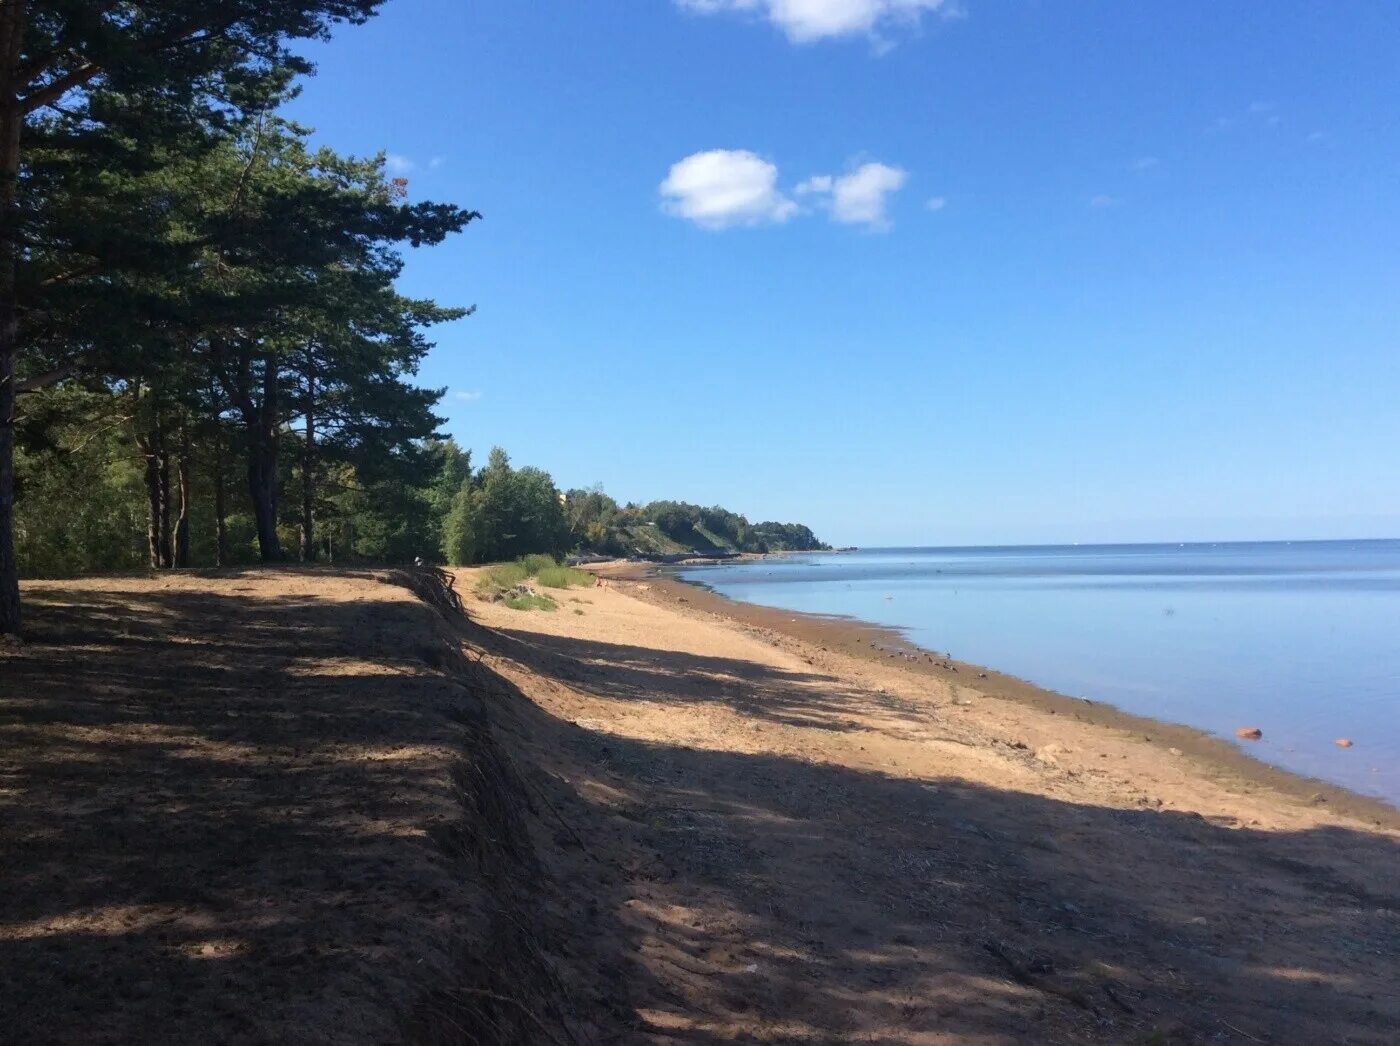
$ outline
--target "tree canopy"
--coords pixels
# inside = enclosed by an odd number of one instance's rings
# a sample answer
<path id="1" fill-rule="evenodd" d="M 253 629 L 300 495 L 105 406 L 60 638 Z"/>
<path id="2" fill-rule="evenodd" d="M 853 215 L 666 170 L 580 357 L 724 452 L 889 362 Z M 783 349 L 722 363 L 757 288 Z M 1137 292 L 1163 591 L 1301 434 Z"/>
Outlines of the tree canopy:
<path id="1" fill-rule="evenodd" d="M 215 490 L 216 559 L 229 553 L 224 496 L 230 459 L 242 457 L 259 552 L 265 560 L 282 556 L 279 511 L 284 443 L 297 442 L 303 488 L 302 555 L 314 555 L 317 484 L 339 465 L 371 485 L 420 454 L 417 445 L 437 431 L 436 394 L 409 381 L 430 345 L 422 331 L 465 312 L 399 296 L 400 245 L 424 246 L 459 231 L 477 215 L 452 204 L 407 202 L 403 184 L 386 176 L 381 158 L 347 158 L 307 145 L 307 132 L 277 114 L 310 66 L 290 49 L 297 39 L 325 37 L 335 24 L 363 22 L 377 10 L 379 0 L 5 0 L 0 15 L 0 633 L 19 631 L 20 619 L 16 533 L 16 437 L 30 442 L 20 462 L 28 489 L 59 496 L 63 483 L 42 471 L 129 431 L 149 510 L 147 548 L 152 566 L 188 563 L 198 467 Z M 28 410 L 57 424 L 42 427 L 25 419 Z"/>
<path id="2" fill-rule="evenodd" d="M 468 563 L 580 550 L 632 556 L 819 547 L 800 524 L 751 523 L 726 509 L 668 501 L 622 506 L 599 489 L 563 493 L 540 467 L 516 467 L 499 447 L 478 470 L 467 452 L 439 432 L 441 391 L 416 380 L 434 328 L 469 315 L 470 309 L 407 296 L 398 289 L 406 249 L 432 247 L 480 217 L 457 204 L 412 200 L 405 180 L 388 176 L 383 156 L 349 157 L 311 143 L 310 132 L 282 114 L 311 68 L 293 44 L 372 17 L 381 0 L 0 0 L 0 635 L 21 628 L 18 576 L 273 561 L 438 559 Z"/>

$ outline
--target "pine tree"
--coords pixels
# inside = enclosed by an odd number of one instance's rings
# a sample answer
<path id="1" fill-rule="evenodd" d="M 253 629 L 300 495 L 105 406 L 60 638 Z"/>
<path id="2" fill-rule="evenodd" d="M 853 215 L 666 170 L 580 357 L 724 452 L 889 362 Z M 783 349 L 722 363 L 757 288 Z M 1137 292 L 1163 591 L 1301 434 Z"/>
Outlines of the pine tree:
<path id="1" fill-rule="evenodd" d="M 80 342 L 56 366 L 46 367 L 42 343 L 46 334 L 27 319 L 58 314 L 48 299 L 71 300 L 89 282 L 151 259 L 129 249 L 144 226 L 116 205 L 121 192 L 103 193 L 101 206 L 73 191 L 41 192 L 43 175 L 29 157 L 30 143 L 65 147 L 69 172 L 119 183 L 125 171 L 139 168 L 144 150 L 130 147 L 137 133 L 145 147 L 217 127 L 237 108 L 246 84 L 272 73 L 285 77 L 310 68 L 286 49 L 291 39 L 325 36 L 335 22 L 361 22 L 374 13 L 381 0 L 0 0 L 0 634 L 19 632 L 21 613 L 14 536 L 14 460 L 18 394 L 96 367 Z M 110 300 L 111 287 L 104 282 L 93 293 L 98 300 Z"/>

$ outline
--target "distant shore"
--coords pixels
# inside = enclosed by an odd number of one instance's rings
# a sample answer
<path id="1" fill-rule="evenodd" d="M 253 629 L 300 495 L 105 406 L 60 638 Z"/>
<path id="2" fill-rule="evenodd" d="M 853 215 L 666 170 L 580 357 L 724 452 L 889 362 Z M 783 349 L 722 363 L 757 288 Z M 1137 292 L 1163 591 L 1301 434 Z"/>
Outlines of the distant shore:
<path id="1" fill-rule="evenodd" d="M 1053 715 L 1138 739 L 1145 747 L 1182 753 L 1177 757 L 1203 779 L 1230 789 L 1254 792 L 1265 788 L 1285 799 L 1400 831 L 1400 810 L 1382 799 L 1357 793 L 1334 783 L 1292 772 L 1257 759 L 1228 741 L 1191 726 L 1126 712 L 1108 703 L 1065 695 L 987 666 L 951 659 L 910 642 L 899 630 L 848 617 L 816 615 L 736 601 L 703 586 L 679 579 L 671 565 L 642 563 L 611 564 L 607 572 L 620 578 L 645 579 L 657 595 L 751 626 L 770 629 L 792 638 L 874 663 L 890 663 L 948 684 L 970 687 L 987 696 L 1013 701 L 1048 716 Z"/>

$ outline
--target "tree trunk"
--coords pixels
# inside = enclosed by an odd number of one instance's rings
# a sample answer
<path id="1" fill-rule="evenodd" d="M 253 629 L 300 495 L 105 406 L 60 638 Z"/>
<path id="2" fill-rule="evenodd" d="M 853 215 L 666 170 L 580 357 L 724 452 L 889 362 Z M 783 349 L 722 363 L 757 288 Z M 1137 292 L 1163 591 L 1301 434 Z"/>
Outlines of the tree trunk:
<path id="1" fill-rule="evenodd" d="M 248 452 L 248 475 L 250 495 L 252 499 L 261 559 L 265 562 L 277 562 L 283 558 L 277 531 L 278 445 L 277 432 L 278 373 L 275 358 L 269 356 L 264 358 L 263 401 L 252 418 Z"/>
<path id="2" fill-rule="evenodd" d="M 153 570 L 171 566 L 170 513 L 170 461 L 161 424 L 157 420 L 147 433 L 137 433 L 136 442 L 145 462 L 144 478 L 148 505 L 148 545 L 150 565 Z"/>
<path id="3" fill-rule="evenodd" d="M 227 534 L 227 516 L 225 498 L 225 460 L 223 434 L 220 428 L 216 423 L 213 437 L 214 449 L 213 484 L 214 493 L 216 536 L 215 551 L 215 565 L 220 568 L 228 566 L 230 559 Z"/>
<path id="4" fill-rule="evenodd" d="M 18 181 L 23 116 L 18 100 L 18 77 L 26 13 L 24 0 L 8 0 L 0 5 L 0 634 L 18 635 L 21 627 L 21 606 L 14 532 L 14 450 L 18 341 L 17 269 Z"/>
<path id="5" fill-rule="evenodd" d="M 172 532 L 171 565 L 178 568 L 187 568 L 190 564 L 190 539 L 189 535 L 190 519 L 190 446 L 187 427 L 182 422 L 181 435 L 181 444 L 176 462 L 176 468 L 179 502 L 179 513 Z"/>
<path id="6" fill-rule="evenodd" d="M 282 558 L 277 528 L 275 459 L 263 447 L 255 446 L 249 448 L 248 473 L 249 491 L 253 506 L 260 555 L 263 562 L 275 562 Z"/>
<path id="7" fill-rule="evenodd" d="M 171 472 L 169 451 L 162 431 L 160 438 L 160 528 L 159 543 L 161 564 L 162 568 L 169 568 L 172 564 L 171 518 L 172 514 Z"/>
<path id="8" fill-rule="evenodd" d="M 316 559 L 317 553 L 314 531 L 314 488 L 315 434 L 314 405 L 315 388 L 314 377 L 308 377 L 308 387 L 305 414 L 305 431 L 301 472 L 302 486 L 302 514 L 301 557 L 304 562 L 311 562 Z"/>
<path id="9" fill-rule="evenodd" d="M 148 511 L 148 544 L 150 567 L 157 570 L 162 566 L 163 554 L 161 527 L 162 510 L 160 467 L 159 456 L 148 440 L 141 443 L 145 464 L 144 478 L 147 491 Z"/>

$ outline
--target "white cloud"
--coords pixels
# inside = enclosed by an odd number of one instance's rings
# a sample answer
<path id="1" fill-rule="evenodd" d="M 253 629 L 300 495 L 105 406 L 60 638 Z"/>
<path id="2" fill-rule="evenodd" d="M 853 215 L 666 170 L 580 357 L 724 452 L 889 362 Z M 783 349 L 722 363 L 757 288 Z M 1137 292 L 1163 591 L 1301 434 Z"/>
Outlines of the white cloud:
<path id="1" fill-rule="evenodd" d="M 454 398 L 459 401 L 466 403 L 475 402 L 481 400 L 483 396 L 482 392 L 478 390 L 464 390 L 454 392 Z"/>
<path id="2" fill-rule="evenodd" d="M 947 198 L 940 196 L 935 196 L 927 200 L 925 205 L 928 210 L 935 212 L 940 211 L 946 207 L 947 203 Z"/>
<path id="3" fill-rule="evenodd" d="M 385 168 L 392 175 L 401 176 L 409 174 L 417 168 L 417 164 L 410 158 L 400 154 L 388 153 L 385 158 Z"/>
<path id="4" fill-rule="evenodd" d="M 808 179 L 797 188 L 799 192 L 825 195 L 832 219 L 844 224 L 863 225 L 872 230 L 886 230 L 891 226 L 887 216 L 888 197 L 903 187 L 909 175 L 904 170 L 881 163 L 871 162 L 862 165 L 852 172 L 838 177 L 818 176 Z"/>
<path id="5" fill-rule="evenodd" d="M 1147 171 L 1160 165 L 1160 159 L 1154 156 L 1143 156 L 1134 160 L 1129 166 L 1132 171 L 1139 172 Z"/>
<path id="6" fill-rule="evenodd" d="M 1115 207 L 1121 204 L 1121 198 L 1107 194 L 1096 194 L 1089 199 L 1089 206 L 1093 208 L 1108 208 Z"/>
<path id="7" fill-rule="evenodd" d="M 706 229 L 721 229 L 737 225 L 754 225 L 785 222 L 797 212 L 797 204 L 777 190 L 778 168 L 748 150 L 721 150 L 694 153 L 674 164 L 659 189 L 663 199 L 663 209 L 672 215 L 690 220 Z"/>
<path id="8" fill-rule="evenodd" d="M 752 13 L 764 17 L 796 44 L 846 36 L 861 35 L 878 38 L 880 32 L 891 27 L 916 29 L 924 15 L 936 11 L 950 18 L 963 16 L 961 8 L 944 0 L 675 0 L 682 8 L 702 14 L 730 12 Z"/>

